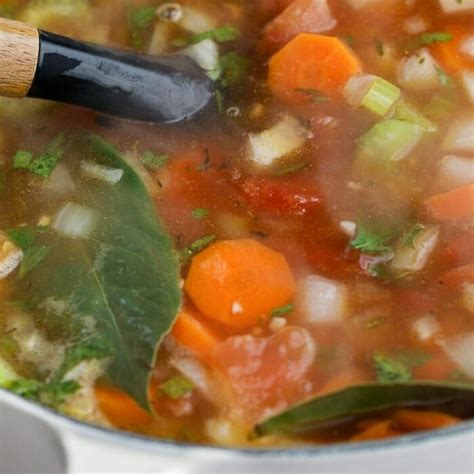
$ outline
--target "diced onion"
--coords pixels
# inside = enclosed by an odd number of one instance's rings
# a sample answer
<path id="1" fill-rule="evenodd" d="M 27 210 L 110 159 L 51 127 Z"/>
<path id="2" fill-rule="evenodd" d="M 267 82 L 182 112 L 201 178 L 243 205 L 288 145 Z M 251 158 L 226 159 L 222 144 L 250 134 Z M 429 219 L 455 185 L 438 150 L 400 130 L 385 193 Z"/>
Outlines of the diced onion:
<path id="1" fill-rule="evenodd" d="M 439 75 L 435 61 L 428 49 L 424 48 L 417 51 L 412 55 L 404 60 L 401 64 L 398 73 L 398 78 L 399 82 L 404 88 L 416 91 L 423 91 L 437 88 L 440 84 L 439 79 Z"/>
<path id="2" fill-rule="evenodd" d="M 97 224 L 98 218 L 96 211 L 84 206 L 76 204 L 71 202 L 65 205 L 58 213 L 53 224 L 53 228 L 62 235 L 73 238 L 80 238 L 84 239 L 90 237 L 94 230 Z"/>
<path id="3" fill-rule="evenodd" d="M 446 13 L 457 13 L 472 10 L 474 10 L 474 0 L 439 0 L 442 10 Z"/>
<path id="4" fill-rule="evenodd" d="M 70 172 L 68 168 L 65 164 L 60 162 L 56 166 L 49 177 L 49 178 L 43 181 L 42 188 L 45 191 L 61 195 L 73 194 L 76 190 L 76 185 L 74 181 L 71 176 Z"/>
<path id="5" fill-rule="evenodd" d="M 219 59 L 219 51 L 216 42 L 211 39 L 205 39 L 197 43 L 192 45 L 182 51 L 182 53 L 192 59 L 203 69 L 207 71 L 212 71 L 216 69 L 218 65 Z"/>
<path id="6" fill-rule="evenodd" d="M 470 35 L 472 36 L 469 36 L 463 40 L 460 46 L 460 52 L 468 56 L 472 59 L 474 59 L 474 35 Z"/>
<path id="7" fill-rule="evenodd" d="M 467 184 L 474 183 L 474 159 L 455 155 L 447 155 L 440 161 L 438 172 L 438 181 L 443 188 L 448 189 L 452 189 Z"/>
<path id="8" fill-rule="evenodd" d="M 462 73 L 462 82 L 466 93 L 471 103 L 474 104 L 474 72 L 468 71 L 466 71 Z"/>
<path id="9" fill-rule="evenodd" d="M 339 224 L 340 229 L 349 237 L 352 239 L 355 238 L 357 226 L 355 222 L 349 221 L 341 221 Z"/>
<path id="10" fill-rule="evenodd" d="M 198 360 L 192 357 L 178 357 L 171 359 L 171 364 L 183 375 L 192 382 L 195 387 L 207 398 L 210 400 L 216 400 L 217 394 L 213 387 L 211 380 L 212 380 L 208 371 Z"/>
<path id="11" fill-rule="evenodd" d="M 178 23 L 181 27 L 190 32 L 196 34 L 201 33 L 212 30 L 217 26 L 215 20 L 211 17 L 205 13 L 193 8 L 186 6 L 182 6 L 182 16 Z"/>
<path id="12" fill-rule="evenodd" d="M 260 166 L 270 166 L 283 157 L 297 150 L 304 144 L 308 137 L 307 130 L 302 126 L 298 120 L 291 116 L 285 116 L 285 118 L 269 129 L 259 133 L 249 135 L 249 152 L 251 160 L 256 164 Z"/>
<path id="13" fill-rule="evenodd" d="M 404 23 L 404 29 L 407 33 L 412 34 L 419 34 L 427 30 L 428 26 L 426 21 L 423 17 L 419 16 L 413 16 L 406 19 Z"/>
<path id="14" fill-rule="evenodd" d="M 470 118 L 454 124 L 448 133 L 444 141 L 443 146 L 446 151 L 462 153 L 474 153 L 474 118 Z"/>
<path id="15" fill-rule="evenodd" d="M 301 318 L 309 324 L 328 323 L 335 323 L 340 321 L 346 314 L 348 301 L 348 291 L 345 285 L 316 275 L 310 275 L 303 279 L 298 284 L 298 288 L 296 300 L 296 304 Z"/>
<path id="16" fill-rule="evenodd" d="M 356 74 L 349 79 L 346 84 L 344 90 L 344 95 L 348 103 L 352 106 L 356 108 L 360 106 L 363 98 L 367 93 L 373 83 L 375 79 L 375 76 L 370 74 Z"/>
<path id="17" fill-rule="evenodd" d="M 454 361 L 467 376 L 474 378 L 474 332 L 473 332 L 457 336 L 456 336 L 446 341 L 443 346 L 449 358 Z"/>
<path id="18" fill-rule="evenodd" d="M 419 339 L 424 342 L 431 340 L 440 330 L 440 326 L 435 316 L 431 314 L 427 314 L 414 320 L 412 324 L 413 329 Z"/>
<path id="19" fill-rule="evenodd" d="M 0 280 L 5 278 L 13 272 L 18 266 L 21 262 L 23 258 L 23 252 L 15 245 L 9 240 L 7 236 L 0 232 Z"/>
<path id="20" fill-rule="evenodd" d="M 404 242 L 400 243 L 395 250 L 394 258 L 391 262 L 391 268 L 398 272 L 416 272 L 422 270 L 426 265 L 430 256 L 437 244 L 439 239 L 439 228 L 436 226 L 430 226 L 425 228 L 408 243 Z"/>
<path id="21" fill-rule="evenodd" d="M 122 169 L 118 169 L 112 168 L 98 164 L 94 162 L 86 161 L 81 161 L 81 171 L 85 176 L 102 181 L 109 184 L 114 185 L 120 181 L 123 176 L 124 171 Z"/>
<path id="22" fill-rule="evenodd" d="M 170 24 L 166 22 L 159 21 L 155 23 L 155 24 L 152 36 L 149 45 L 148 50 L 148 54 L 153 55 L 158 55 L 166 53 L 168 49 L 169 41 L 171 33 Z"/>
<path id="23" fill-rule="evenodd" d="M 465 309 L 470 312 L 474 314 L 474 284 L 470 283 L 466 283 L 463 285 L 462 294 L 462 302 Z"/>

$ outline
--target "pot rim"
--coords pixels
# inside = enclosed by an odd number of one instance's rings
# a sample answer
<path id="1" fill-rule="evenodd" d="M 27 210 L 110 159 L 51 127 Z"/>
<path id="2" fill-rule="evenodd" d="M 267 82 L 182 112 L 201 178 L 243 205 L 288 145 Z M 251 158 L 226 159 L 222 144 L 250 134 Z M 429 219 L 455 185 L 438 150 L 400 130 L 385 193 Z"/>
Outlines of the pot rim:
<path id="1" fill-rule="evenodd" d="M 276 448 L 235 448 L 192 443 L 188 443 L 149 437 L 142 435 L 90 424 L 55 411 L 36 402 L 26 400 L 0 387 L 0 401 L 58 428 L 66 428 L 75 432 L 103 442 L 109 442 L 149 452 L 172 454 L 180 453 L 184 449 L 189 452 L 193 451 L 206 452 L 210 454 L 235 454 L 245 458 L 262 457 L 280 457 L 284 456 L 299 457 L 316 457 L 351 454 L 360 454 L 388 449 L 397 449 L 422 445 L 432 442 L 438 442 L 462 435 L 470 435 L 474 438 L 474 420 L 468 420 L 452 427 L 377 441 L 350 443 L 339 443 L 321 446 L 312 446 Z"/>

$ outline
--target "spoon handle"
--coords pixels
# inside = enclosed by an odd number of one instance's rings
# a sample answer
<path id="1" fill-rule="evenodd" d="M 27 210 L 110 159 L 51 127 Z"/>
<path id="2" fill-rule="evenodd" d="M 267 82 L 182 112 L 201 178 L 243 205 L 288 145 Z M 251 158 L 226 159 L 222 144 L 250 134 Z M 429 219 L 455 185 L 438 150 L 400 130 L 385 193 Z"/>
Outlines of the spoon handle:
<path id="1" fill-rule="evenodd" d="M 30 89 L 34 79 L 37 67 L 40 47 L 39 34 L 37 29 L 25 24 L 11 20 L 0 18 L 0 95 L 3 96 L 20 98 L 27 95 Z"/>

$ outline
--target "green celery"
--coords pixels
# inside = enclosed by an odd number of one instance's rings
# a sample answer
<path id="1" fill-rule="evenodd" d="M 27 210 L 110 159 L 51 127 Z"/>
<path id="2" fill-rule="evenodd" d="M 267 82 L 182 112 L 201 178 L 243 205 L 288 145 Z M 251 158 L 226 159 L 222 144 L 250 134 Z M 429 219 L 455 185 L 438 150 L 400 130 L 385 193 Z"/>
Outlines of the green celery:
<path id="1" fill-rule="evenodd" d="M 385 116 L 390 110 L 400 97 L 401 90 L 389 82 L 379 77 L 376 77 L 369 89 L 361 101 L 361 105 L 370 111 L 381 117 Z"/>

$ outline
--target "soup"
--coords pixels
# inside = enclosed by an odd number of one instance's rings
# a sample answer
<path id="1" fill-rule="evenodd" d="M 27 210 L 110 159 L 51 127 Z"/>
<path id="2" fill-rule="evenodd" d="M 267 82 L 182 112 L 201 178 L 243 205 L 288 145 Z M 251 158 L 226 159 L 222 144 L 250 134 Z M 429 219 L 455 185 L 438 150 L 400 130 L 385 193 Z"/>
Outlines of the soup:
<path id="1" fill-rule="evenodd" d="M 470 0 L 225 0 L 182 0 L 176 3 L 118 0 L 1 1 L 2 14 L 60 34 L 155 55 L 184 54 L 196 61 L 215 82 L 215 105 L 193 122 L 170 127 L 129 122 L 74 107 L 34 100 L 1 99 L 0 300 L 0 386 L 84 421 L 161 438 L 221 445 L 258 447 L 374 440 L 453 425 L 473 415 L 474 371 L 474 2 Z"/>

